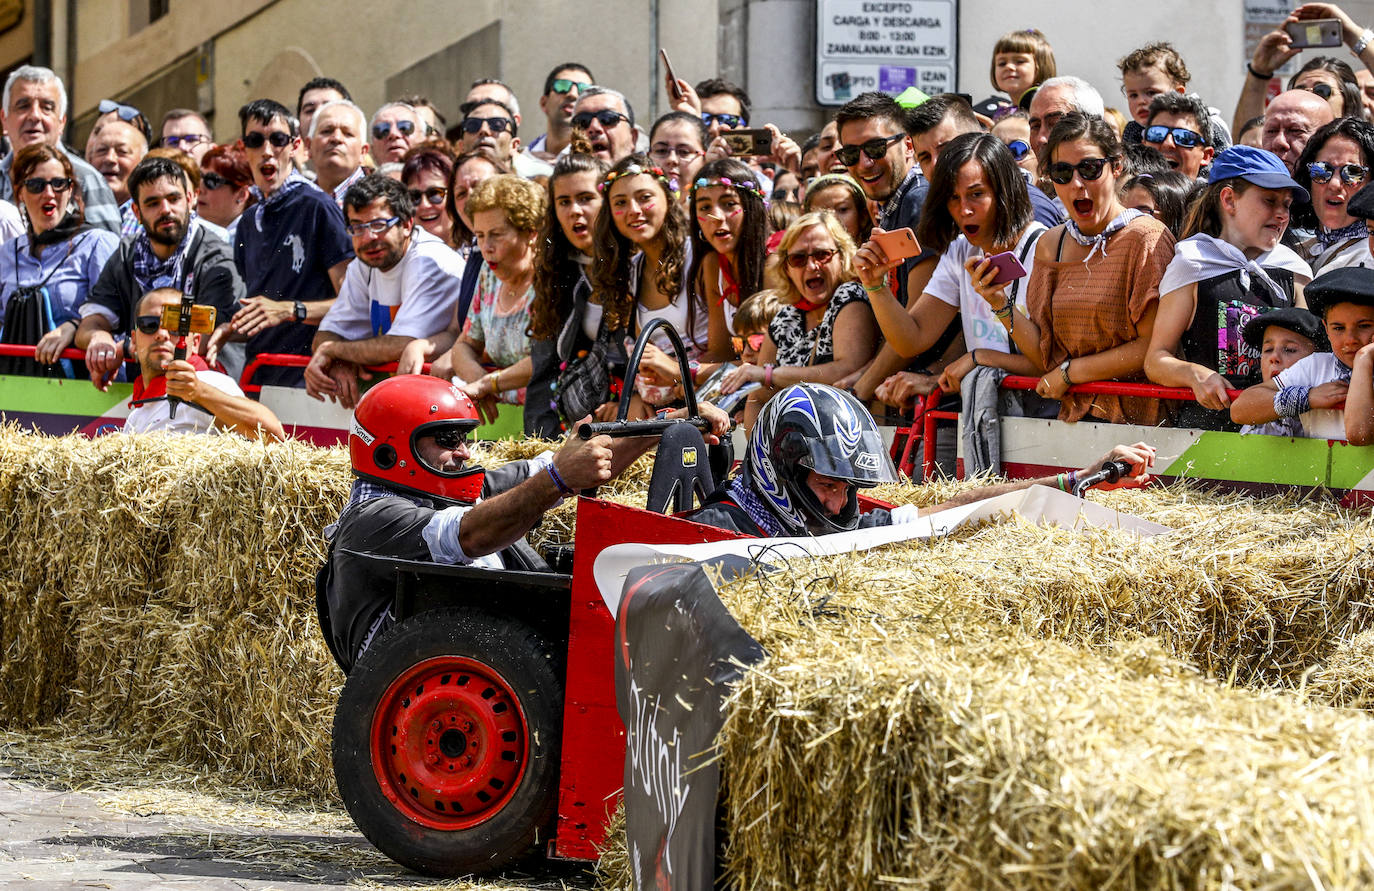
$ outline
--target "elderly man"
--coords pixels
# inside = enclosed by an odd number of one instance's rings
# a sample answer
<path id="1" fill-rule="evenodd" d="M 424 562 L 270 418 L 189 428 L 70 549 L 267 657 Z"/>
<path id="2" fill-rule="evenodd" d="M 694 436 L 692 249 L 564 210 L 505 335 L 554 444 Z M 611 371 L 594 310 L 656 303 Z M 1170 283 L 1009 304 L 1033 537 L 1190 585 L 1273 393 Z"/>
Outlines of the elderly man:
<path id="1" fill-rule="evenodd" d="M 541 161 L 551 162 L 569 145 L 572 133 L 571 120 L 580 91 L 594 84 L 594 79 L 589 69 L 580 63 L 568 62 L 556 66 L 547 75 L 539 105 L 546 118 L 546 132 L 528 144 L 526 152 Z"/>
<path id="2" fill-rule="evenodd" d="M 126 186 L 127 177 L 134 167 L 147 153 L 149 147 L 142 131 L 137 127 L 122 120 L 106 121 L 92 137 L 87 147 L 87 159 L 100 173 L 116 199 L 122 205 L 129 201 L 129 192 Z"/>
<path id="3" fill-rule="evenodd" d="M 1266 110 L 1261 135 L 1261 147 L 1280 157 L 1291 174 L 1310 137 L 1318 128 L 1334 119 L 1334 114 L 1329 104 L 1315 93 L 1306 90 L 1294 89 L 1280 94 L 1271 102 Z"/>
<path id="4" fill-rule="evenodd" d="M 246 397 L 231 377 L 211 369 L 198 354 L 200 334 L 188 334 L 186 359 L 174 359 L 174 352 L 178 337 L 163 324 L 162 313 L 166 307 L 179 305 L 183 295 L 173 287 L 150 291 L 137 304 L 132 346 L 140 368 L 139 377 L 135 380 L 130 412 L 122 429 L 129 433 L 161 432 L 183 434 L 201 434 L 231 430 L 253 441 L 262 437 L 277 440 L 286 438 L 281 423 L 270 409 Z M 174 418 L 169 397 L 181 400 Z"/>
<path id="5" fill-rule="evenodd" d="M 10 73 L 4 87 L 2 108 L 4 129 L 10 141 L 11 152 L 0 160 L 0 199 L 15 202 L 10 176 L 15 150 L 34 144 L 44 143 L 58 148 L 69 156 L 81 189 L 86 223 L 120 233 L 121 227 L 119 206 L 101 174 L 60 141 L 67 121 L 67 93 L 62 82 L 51 69 L 23 64 Z"/>
<path id="6" fill-rule="evenodd" d="M 350 409 L 357 400 L 360 367 L 395 362 L 419 339 L 427 339 L 443 331 L 453 313 L 464 271 L 463 259 L 443 242 L 413 222 L 414 203 L 405 187 L 390 177 L 374 174 L 362 178 L 347 191 L 343 209 L 357 260 L 349 265 L 337 299 L 322 321 L 312 343 L 312 358 L 305 371 L 306 390 L 313 398 L 334 400 Z M 415 365 L 436 356 L 418 356 Z"/>
<path id="7" fill-rule="evenodd" d="M 171 109 L 164 115 L 160 131 L 160 147 L 178 149 L 187 153 L 199 164 L 214 142 L 208 123 L 202 115 L 189 109 Z"/>
<path id="8" fill-rule="evenodd" d="M 1066 113 L 1076 111 L 1099 117 L 1104 114 L 1105 106 L 1101 95 L 1088 82 L 1073 76 L 1061 76 L 1045 80 L 1033 96 L 1028 114 L 1032 149 L 1038 154 L 1048 142 L 1050 132 L 1057 121 Z"/>
<path id="9" fill-rule="evenodd" d="M 310 163 L 316 174 L 316 185 L 332 196 L 342 210 L 346 190 L 365 175 L 363 160 L 366 149 L 365 137 L 367 118 L 362 109 L 350 100 L 340 99 L 324 103 L 315 110 L 308 135 Z"/>
<path id="10" fill-rule="evenodd" d="M 571 122 L 573 129 L 584 136 L 593 154 L 613 165 L 635 151 L 639 137 L 632 108 L 624 95 L 617 91 L 605 87 L 593 86 L 582 91 L 577 100 Z"/>
<path id="11" fill-rule="evenodd" d="M 371 141 L 370 154 L 377 167 L 389 163 L 399 163 L 410 148 L 423 139 L 424 127 L 413 107 L 405 103 L 391 102 L 380 107 L 373 116 L 370 126 Z"/>

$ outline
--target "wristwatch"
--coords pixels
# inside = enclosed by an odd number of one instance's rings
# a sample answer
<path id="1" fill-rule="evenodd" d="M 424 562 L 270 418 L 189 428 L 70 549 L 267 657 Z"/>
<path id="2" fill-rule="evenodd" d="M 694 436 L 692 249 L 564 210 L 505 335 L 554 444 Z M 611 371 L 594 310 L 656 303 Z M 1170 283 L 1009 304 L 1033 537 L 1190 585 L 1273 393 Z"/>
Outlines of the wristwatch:
<path id="1" fill-rule="evenodd" d="M 1067 358 L 1059 367 L 1064 382 L 1068 387 L 1073 385 L 1069 375 L 1069 367 L 1072 360 Z"/>
<path id="2" fill-rule="evenodd" d="M 307 317 L 307 308 L 305 303 L 301 301 L 295 301 L 293 305 L 293 313 L 294 317 L 297 322 L 304 322 Z"/>

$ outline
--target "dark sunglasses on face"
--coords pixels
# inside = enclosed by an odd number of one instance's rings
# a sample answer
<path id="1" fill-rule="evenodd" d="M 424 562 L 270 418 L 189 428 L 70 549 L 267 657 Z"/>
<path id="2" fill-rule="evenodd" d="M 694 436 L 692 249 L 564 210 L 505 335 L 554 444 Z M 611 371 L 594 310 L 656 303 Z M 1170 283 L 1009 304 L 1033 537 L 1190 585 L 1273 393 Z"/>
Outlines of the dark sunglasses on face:
<path id="1" fill-rule="evenodd" d="M 1030 146 L 1025 140 L 1015 139 L 1006 144 L 1014 159 L 1019 162 L 1025 159 L 1030 152 Z"/>
<path id="2" fill-rule="evenodd" d="M 592 85 L 590 84 L 564 78 L 554 79 L 551 89 L 551 92 L 558 94 L 566 94 L 575 88 L 582 90 Z"/>
<path id="3" fill-rule="evenodd" d="M 789 253 L 786 258 L 786 262 L 789 267 L 796 269 L 805 268 L 810 260 L 815 260 L 818 266 L 825 266 L 835 255 L 837 251 L 821 249 L 808 252 L 799 252 Z"/>
<path id="4" fill-rule="evenodd" d="M 763 344 L 765 335 L 762 333 L 754 333 L 746 337 L 732 336 L 732 344 L 736 354 L 741 354 L 747 341 L 749 348 L 756 352 L 760 350 Z"/>
<path id="5" fill-rule="evenodd" d="M 1064 162 L 1058 162 L 1051 165 L 1047 173 L 1052 182 L 1061 185 L 1068 185 L 1073 179 L 1075 171 L 1081 176 L 1084 181 L 1095 181 L 1099 179 L 1107 165 L 1117 159 L 1113 157 L 1084 159 L 1075 165 Z"/>
<path id="6" fill-rule="evenodd" d="M 481 131 L 485 124 L 494 135 L 506 132 L 512 128 L 514 122 L 509 119 L 493 117 L 468 117 L 462 121 L 462 128 L 465 133 L 475 134 Z"/>
<path id="7" fill-rule="evenodd" d="M 255 150 L 260 149 L 269 141 L 273 148 L 279 149 L 287 147 L 292 141 L 291 135 L 283 131 L 274 131 L 270 133 L 264 133 L 259 130 L 243 135 L 242 142 L 246 148 Z"/>
<path id="8" fill-rule="evenodd" d="M 409 189 L 408 192 L 413 203 L 417 205 L 426 202 L 432 205 L 441 205 L 448 193 L 448 189 L 441 187 L 431 187 L 425 190 L 413 189 Z"/>
<path id="9" fill-rule="evenodd" d="M 393 127 L 394 127 L 398 134 L 404 137 L 412 135 L 415 130 L 414 122 L 406 120 L 393 122 L 378 122 L 373 124 L 371 130 L 373 138 L 378 140 L 387 139 Z"/>
<path id="10" fill-rule="evenodd" d="M 443 449 L 454 449 L 467 442 L 467 435 L 466 431 L 460 429 L 452 428 L 437 431 L 431 434 L 436 444 Z"/>
<path id="11" fill-rule="evenodd" d="M 870 140 L 858 145 L 841 145 L 835 152 L 836 158 L 846 167 L 856 166 L 859 162 L 860 151 L 871 160 L 877 161 L 883 158 L 886 154 L 890 145 L 904 138 L 905 133 L 898 133 L 887 137 L 881 137 Z"/>
<path id="12" fill-rule="evenodd" d="M 350 224 L 345 226 L 345 230 L 348 235 L 355 238 L 362 237 L 368 233 L 379 235 L 400 222 L 400 217 L 393 216 L 388 218 Z"/>
<path id="13" fill-rule="evenodd" d="M 229 184 L 228 181 L 218 174 L 211 171 L 202 171 L 202 184 L 204 189 L 208 190 L 212 190 L 220 188 Z"/>
<path id="14" fill-rule="evenodd" d="M 73 183 L 72 179 L 67 177 L 56 177 L 48 179 L 34 177 L 23 180 L 23 187 L 32 195 L 41 195 L 49 185 L 55 193 L 60 193 L 69 190 Z"/>
<path id="15" fill-rule="evenodd" d="M 1308 172 L 1312 182 L 1318 184 L 1327 184 L 1338 171 L 1341 181 L 1347 185 L 1354 185 L 1365 181 L 1369 174 L 1369 168 L 1355 164 L 1345 164 L 1337 167 L 1327 162 L 1316 162 L 1308 165 Z"/>
<path id="16" fill-rule="evenodd" d="M 1145 142 L 1153 144 L 1161 144 L 1171 135 L 1176 146 L 1183 148 L 1191 148 L 1206 144 L 1205 138 L 1198 132 L 1179 127 L 1169 127 L 1162 125 L 1154 125 L 1145 129 L 1143 136 Z"/>
<path id="17" fill-rule="evenodd" d="M 203 141 L 209 141 L 208 137 L 202 134 L 186 134 L 182 135 L 171 135 L 163 137 L 161 142 L 164 147 L 173 148 L 191 147 L 198 144 Z"/>
<path id="18" fill-rule="evenodd" d="M 733 129 L 748 127 L 748 123 L 747 119 L 741 116 L 727 113 L 716 113 L 702 112 L 701 117 L 706 126 L 710 127 L 713 122 L 719 122 L 724 128 Z"/>
<path id="19" fill-rule="evenodd" d="M 571 123 L 573 127 L 582 130 L 587 129 L 594 120 L 600 123 L 603 128 L 609 129 L 615 126 L 621 121 L 630 122 L 629 116 L 607 109 L 603 109 L 598 111 L 587 111 L 579 112 L 572 117 Z"/>
<path id="20" fill-rule="evenodd" d="M 1312 92 L 1323 99 L 1329 99 L 1333 94 L 1333 88 L 1330 84 L 1323 82 L 1319 82 L 1308 86 L 1298 88 L 1310 92 Z"/>
<path id="21" fill-rule="evenodd" d="M 162 317 L 159 315 L 146 315 L 135 318 L 135 327 L 137 331 L 145 335 L 155 335 L 162 327 Z"/>

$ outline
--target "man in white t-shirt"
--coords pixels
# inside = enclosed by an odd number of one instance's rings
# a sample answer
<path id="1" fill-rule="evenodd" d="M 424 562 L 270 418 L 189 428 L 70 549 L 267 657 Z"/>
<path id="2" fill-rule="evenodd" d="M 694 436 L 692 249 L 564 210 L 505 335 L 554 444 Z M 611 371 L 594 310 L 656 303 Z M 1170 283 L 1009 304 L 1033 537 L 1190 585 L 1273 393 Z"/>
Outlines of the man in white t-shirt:
<path id="1" fill-rule="evenodd" d="M 446 329 L 459 293 L 465 262 L 444 243 L 413 223 L 414 204 L 404 186 L 390 177 L 372 173 L 351 186 L 343 198 L 346 226 L 357 258 L 348 267 L 336 301 L 321 322 L 312 345 L 312 358 L 305 371 L 306 391 L 318 400 L 331 399 L 350 409 L 358 399 L 358 379 L 369 375 L 362 367 L 399 361 L 406 350 Z M 425 362 L 438 357 L 425 355 Z"/>
<path id="2" fill-rule="evenodd" d="M 163 307 L 179 305 L 182 293 L 173 288 L 160 288 L 149 292 L 138 302 L 131 342 L 141 373 L 135 381 L 131 409 L 123 428 L 126 433 L 164 432 L 182 434 L 203 434 L 232 430 L 250 439 L 265 437 L 276 440 L 285 439 L 284 428 L 270 409 L 246 397 L 231 377 L 210 369 L 198 354 L 199 334 L 187 334 L 187 359 L 173 359 L 178 337 L 162 325 Z M 181 400 L 173 417 L 170 397 Z"/>

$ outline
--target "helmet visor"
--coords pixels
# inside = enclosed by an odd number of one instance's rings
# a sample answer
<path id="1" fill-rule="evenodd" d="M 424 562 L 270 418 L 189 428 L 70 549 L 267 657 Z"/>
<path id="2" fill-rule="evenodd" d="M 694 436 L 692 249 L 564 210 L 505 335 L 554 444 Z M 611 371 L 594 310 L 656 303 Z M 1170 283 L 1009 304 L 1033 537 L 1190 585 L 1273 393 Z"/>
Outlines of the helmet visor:
<path id="1" fill-rule="evenodd" d="M 805 438 L 806 454 L 799 460 L 802 465 L 823 476 L 849 481 L 862 488 L 900 481 L 896 469 L 876 427 L 857 431 L 857 438 L 850 438 L 835 434 L 821 438 L 809 437 Z"/>
<path id="2" fill-rule="evenodd" d="M 429 470 L 440 476 L 459 476 L 468 470 L 463 459 L 455 457 L 452 453 L 461 446 L 469 444 L 472 431 L 479 425 L 478 421 L 463 419 L 430 422 L 417 427 L 412 436 L 411 448 L 416 460 Z"/>

